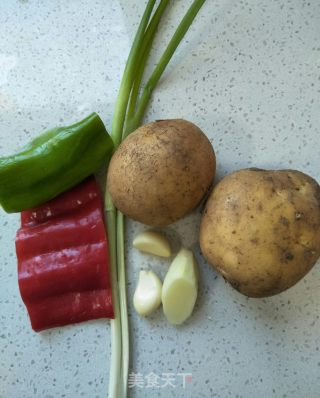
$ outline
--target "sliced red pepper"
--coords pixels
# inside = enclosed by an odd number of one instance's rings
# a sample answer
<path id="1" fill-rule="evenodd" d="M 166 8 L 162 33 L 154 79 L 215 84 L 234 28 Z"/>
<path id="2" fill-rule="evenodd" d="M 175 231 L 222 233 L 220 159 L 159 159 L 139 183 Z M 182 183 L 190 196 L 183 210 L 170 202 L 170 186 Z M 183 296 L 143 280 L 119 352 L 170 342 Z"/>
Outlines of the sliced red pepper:
<path id="1" fill-rule="evenodd" d="M 21 213 L 21 228 L 17 231 L 16 242 L 16 249 L 18 260 L 18 279 L 21 296 L 27 308 L 33 329 L 36 331 L 102 317 L 113 318 L 112 295 L 108 256 L 108 248 L 104 222 L 102 197 L 94 177 L 90 177 L 79 185 L 47 203 L 35 208 Z"/>

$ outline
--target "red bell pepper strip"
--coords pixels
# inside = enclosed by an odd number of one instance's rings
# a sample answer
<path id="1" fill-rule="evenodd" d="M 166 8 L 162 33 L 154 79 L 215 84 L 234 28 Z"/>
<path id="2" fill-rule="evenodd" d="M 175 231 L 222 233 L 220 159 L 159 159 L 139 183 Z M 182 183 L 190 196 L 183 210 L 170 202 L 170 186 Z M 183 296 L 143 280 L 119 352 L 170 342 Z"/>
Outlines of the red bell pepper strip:
<path id="1" fill-rule="evenodd" d="M 38 331 L 50 328 L 104 317 L 113 318 L 111 281 L 109 272 L 108 249 L 104 222 L 102 198 L 97 184 L 94 177 L 90 177 L 79 185 L 45 204 L 33 209 L 21 212 L 21 228 L 17 231 L 16 242 L 16 251 L 18 259 L 18 277 L 20 293 L 28 311 L 33 329 Z"/>

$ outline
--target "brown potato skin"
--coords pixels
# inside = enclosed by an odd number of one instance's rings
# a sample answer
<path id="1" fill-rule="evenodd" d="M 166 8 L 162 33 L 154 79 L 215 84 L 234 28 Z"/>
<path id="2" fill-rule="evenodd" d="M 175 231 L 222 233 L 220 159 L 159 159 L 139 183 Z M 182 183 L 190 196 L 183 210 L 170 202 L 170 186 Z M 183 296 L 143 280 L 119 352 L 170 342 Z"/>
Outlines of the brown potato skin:
<path id="1" fill-rule="evenodd" d="M 197 206 L 209 189 L 214 179 L 216 165 L 214 151 L 210 142 L 203 132 L 195 125 L 182 119 L 156 121 L 140 127 L 123 141 L 114 154 L 110 163 L 107 176 L 107 186 L 116 207 L 127 216 L 142 223 L 152 226 L 162 226 L 170 224 L 183 217 Z"/>
<path id="2" fill-rule="evenodd" d="M 265 297 L 277 294 L 291 287 L 304 277 L 317 261 L 320 255 L 320 188 L 318 183 L 308 175 L 294 170 L 278 170 L 244 169 L 226 176 L 213 190 L 207 202 L 200 226 L 200 244 L 203 254 L 209 263 L 214 266 L 235 289 L 250 297 Z"/>

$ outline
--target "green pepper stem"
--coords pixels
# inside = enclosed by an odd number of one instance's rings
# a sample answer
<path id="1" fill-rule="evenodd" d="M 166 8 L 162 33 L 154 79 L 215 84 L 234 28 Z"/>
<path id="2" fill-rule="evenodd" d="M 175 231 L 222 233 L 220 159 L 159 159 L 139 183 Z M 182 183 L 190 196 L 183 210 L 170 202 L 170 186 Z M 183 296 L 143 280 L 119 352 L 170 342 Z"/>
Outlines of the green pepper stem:
<path id="1" fill-rule="evenodd" d="M 135 129 L 136 127 L 140 125 L 152 93 L 164 71 L 171 59 L 175 51 L 188 30 L 194 19 L 198 13 L 205 1 L 206 0 L 194 0 L 194 1 L 188 10 L 171 39 L 168 45 L 144 88 L 140 99 L 138 103 L 136 112 L 132 118 L 127 121 L 127 127 L 125 136 Z"/>

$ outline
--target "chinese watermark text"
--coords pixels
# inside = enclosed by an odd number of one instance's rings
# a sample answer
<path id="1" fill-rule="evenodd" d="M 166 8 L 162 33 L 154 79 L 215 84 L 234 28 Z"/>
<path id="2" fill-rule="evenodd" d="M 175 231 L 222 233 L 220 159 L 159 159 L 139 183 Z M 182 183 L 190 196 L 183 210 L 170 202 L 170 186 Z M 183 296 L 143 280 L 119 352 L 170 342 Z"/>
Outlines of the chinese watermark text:
<path id="1" fill-rule="evenodd" d="M 163 373 L 159 374 L 152 372 L 146 374 L 131 372 L 128 378 L 128 388 L 154 388 L 152 389 L 160 388 L 186 388 L 188 384 L 192 383 L 192 373 Z"/>

